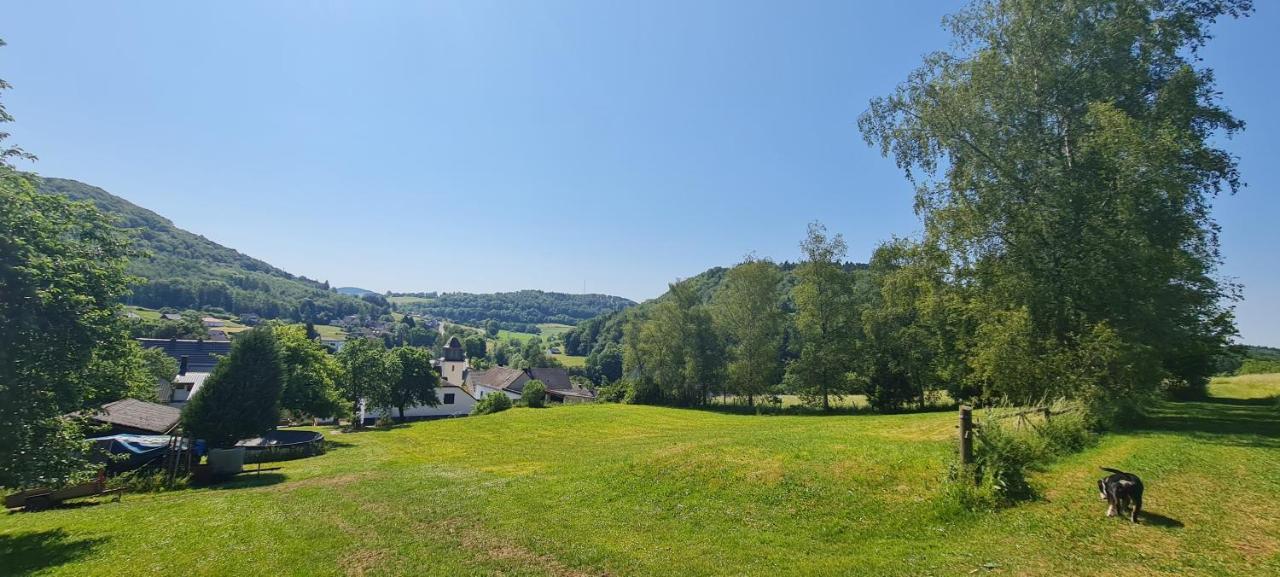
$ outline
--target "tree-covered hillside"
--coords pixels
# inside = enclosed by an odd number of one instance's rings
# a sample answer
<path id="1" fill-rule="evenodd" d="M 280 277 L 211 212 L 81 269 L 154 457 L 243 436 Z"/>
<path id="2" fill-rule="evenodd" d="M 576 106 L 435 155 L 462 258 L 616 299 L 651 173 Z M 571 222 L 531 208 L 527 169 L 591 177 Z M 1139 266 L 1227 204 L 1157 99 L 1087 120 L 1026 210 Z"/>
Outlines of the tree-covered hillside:
<path id="1" fill-rule="evenodd" d="M 144 280 L 134 288 L 126 303 L 152 308 L 171 307 L 181 309 L 216 308 L 238 314 L 252 313 L 269 318 L 289 318 L 319 322 L 354 314 L 383 314 L 387 309 L 377 303 L 331 291 L 328 284 L 295 275 L 176 227 L 168 219 L 96 187 L 72 180 L 56 178 L 35 178 L 40 192 L 93 202 L 99 210 L 116 219 L 117 226 L 131 230 L 134 248 L 146 254 L 131 260 L 129 272 Z"/>
<path id="2" fill-rule="evenodd" d="M 527 290 L 514 292 L 485 294 L 461 293 L 394 293 L 390 295 L 398 310 L 423 314 L 464 324 L 479 326 L 489 321 L 494 321 L 503 328 L 522 331 L 539 323 L 573 324 L 606 313 L 625 309 L 637 303 L 621 297 L 597 294 L 572 294 Z"/>

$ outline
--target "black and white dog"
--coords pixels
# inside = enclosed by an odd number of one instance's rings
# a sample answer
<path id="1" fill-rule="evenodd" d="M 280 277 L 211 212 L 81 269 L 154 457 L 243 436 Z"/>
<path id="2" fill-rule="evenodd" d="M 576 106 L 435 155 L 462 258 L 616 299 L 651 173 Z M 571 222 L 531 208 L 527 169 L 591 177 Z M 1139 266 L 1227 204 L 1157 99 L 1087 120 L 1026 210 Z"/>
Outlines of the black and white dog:
<path id="1" fill-rule="evenodd" d="M 1133 474 L 1110 468 L 1101 469 L 1111 474 L 1099 480 L 1098 485 L 1101 499 L 1105 500 L 1110 504 L 1106 516 L 1111 517 L 1129 510 L 1129 517 L 1132 522 L 1137 523 L 1137 517 L 1142 508 L 1143 484 L 1139 477 Z"/>

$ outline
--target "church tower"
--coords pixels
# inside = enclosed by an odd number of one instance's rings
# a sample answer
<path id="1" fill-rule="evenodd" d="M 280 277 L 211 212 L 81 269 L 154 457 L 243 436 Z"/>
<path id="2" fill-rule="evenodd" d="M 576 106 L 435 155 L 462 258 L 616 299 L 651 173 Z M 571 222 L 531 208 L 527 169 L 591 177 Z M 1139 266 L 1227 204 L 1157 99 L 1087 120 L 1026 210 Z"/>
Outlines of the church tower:
<path id="1" fill-rule="evenodd" d="M 459 387 L 463 385 L 467 366 L 464 349 L 458 337 L 454 336 L 449 341 L 443 351 L 443 356 L 440 362 L 441 374 L 441 379 L 445 383 Z"/>

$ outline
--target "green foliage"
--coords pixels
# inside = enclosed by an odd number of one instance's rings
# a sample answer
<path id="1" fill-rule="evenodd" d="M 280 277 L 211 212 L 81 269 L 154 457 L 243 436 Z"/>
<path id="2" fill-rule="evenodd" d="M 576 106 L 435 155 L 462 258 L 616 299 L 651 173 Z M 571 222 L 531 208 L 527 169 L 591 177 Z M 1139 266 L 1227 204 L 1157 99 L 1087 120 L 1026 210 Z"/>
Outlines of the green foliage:
<path id="1" fill-rule="evenodd" d="M 318 282 L 291 274 L 174 226 L 169 220 L 96 187 L 66 179 L 32 177 L 41 193 L 92 202 L 100 211 L 113 217 L 118 225 L 132 232 L 135 247 L 147 256 L 129 261 L 128 272 L 145 279 L 127 298 L 127 303 L 153 308 L 197 309 L 215 307 L 238 314 L 253 313 L 266 318 L 292 318 L 302 321 L 326 322 L 352 314 L 376 316 L 390 310 L 384 298 L 380 303 L 337 293 Z"/>
<path id="2" fill-rule="evenodd" d="M 797 282 L 793 290 L 796 312 L 794 321 L 800 345 L 800 356 L 787 367 L 790 381 L 807 404 L 829 410 L 832 398 L 839 399 L 852 392 L 853 384 L 850 374 L 854 367 L 853 351 L 858 335 L 857 311 L 852 277 L 839 266 L 847 251 L 842 235 L 828 236 L 825 227 L 818 223 L 811 223 L 808 229 L 808 235 L 801 247 L 807 258 L 796 270 Z"/>
<path id="3" fill-rule="evenodd" d="M 1251 358 L 1246 358 L 1242 363 L 1236 374 L 1240 375 L 1251 374 L 1257 374 L 1280 373 L 1280 360 L 1274 360 Z"/>
<path id="4" fill-rule="evenodd" d="M 127 240 L 93 206 L 37 193 L 29 179 L 8 167 L 7 160 L 23 156 L 19 148 L 0 149 L 0 420 L 0 488 L 63 484 L 86 473 L 88 466 L 81 456 L 84 447 L 78 421 L 61 416 L 120 398 L 132 392 L 139 377 L 147 378 L 141 355 L 118 358 L 117 351 L 132 352 L 120 319 L 120 300 L 127 294 L 129 279 L 124 270 L 130 253 Z M 128 378 L 122 381 L 103 377 L 111 374 Z M 0 108 L 0 122 L 10 119 Z"/>
<path id="5" fill-rule="evenodd" d="M 1191 389 L 1202 388 L 1234 326 L 1226 301 L 1234 297 L 1236 289 L 1215 279 L 1219 259 L 1217 236 L 1209 205 L 1214 194 L 1241 186 L 1235 158 L 1213 144 L 1244 127 L 1220 103 L 1211 70 L 1200 68 L 1194 53 L 1209 39 L 1208 28 L 1217 17 L 1250 13 L 1249 0 L 1192 3 L 1178 0 L 1050 2 L 1043 0 L 978 0 L 947 21 L 956 41 L 956 52 L 932 54 L 891 96 L 875 99 L 859 122 L 866 139 L 894 158 L 917 189 L 916 205 L 925 223 L 924 245 L 947 258 L 928 267 L 947 280 L 976 329 L 955 353 L 974 362 L 974 384 L 986 394 L 1045 395 L 1061 391 L 1127 407 L 1142 405 L 1165 381 L 1179 381 Z M 1093 366 L 1061 377 L 1056 371 L 1085 356 Z"/>
<path id="6" fill-rule="evenodd" d="M 398 382 L 401 374 L 398 358 L 388 353 L 381 340 L 367 338 L 348 340 L 336 357 L 344 369 L 345 380 L 339 384 L 339 389 L 345 399 L 352 405 L 352 415 L 358 415 L 360 411 L 360 403 L 364 400 L 375 406 L 385 403 L 391 398 L 390 391 L 393 383 Z M 357 422 L 357 426 L 363 426 L 362 422 Z"/>
<path id="7" fill-rule="evenodd" d="M 436 406 L 440 403 L 436 393 L 439 378 L 432 366 L 432 357 L 428 350 L 415 347 L 398 347 L 389 351 L 400 371 L 398 378 L 392 382 L 386 399 L 378 405 L 383 408 L 397 408 L 400 419 L 404 420 L 404 412 L 407 407 L 420 405 Z"/>
<path id="8" fill-rule="evenodd" d="M 201 315 L 195 311 L 183 311 L 180 320 L 135 318 L 131 318 L 124 321 L 131 338 L 182 339 L 209 339 L 209 333 L 201 319 Z"/>
<path id="9" fill-rule="evenodd" d="M 547 356 L 545 347 L 541 339 L 536 336 L 527 340 L 521 345 L 519 354 L 511 359 L 511 365 L 516 368 L 526 369 L 558 366 L 557 362 Z"/>
<path id="10" fill-rule="evenodd" d="M 496 328 L 537 334 L 539 323 L 559 323 L 571 325 L 607 312 L 620 310 L 636 305 L 632 301 L 619 297 L 595 294 L 570 294 L 528 290 L 515 292 L 486 294 L 456 293 L 391 293 L 398 310 L 418 313 L 459 323 L 483 327 L 491 332 L 490 321 Z M 493 331 L 491 337 L 498 336 Z"/>
<path id="11" fill-rule="evenodd" d="M 271 327 L 263 326 L 244 333 L 235 340 L 228 356 L 220 360 L 201 388 L 183 409 L 182 422 L 185 433 L 194 438 L 203 439 L 213 448 L 230 448 L 238 441 L 259 436 L 275 428 L 280 416 L 280 402 L 285 381 L 285 371 L 279 345 Z"/>
<path id="12" fill-rule="evenodd" d="M 522 389 L 521 401 L 525 406 L 533 408 L 541 408 L 545 406 L 546 400 L 546 386 L 542 381 L 534 379 L 526 383 Z"/>
<path id="13" fill-rule="evenodd" d="M 1056 459 L 1085 450 L 1096 442 L 1096 434 L 1091 430 L 1089 413 L 1081 405 L 1061 402 L 1047 408 L 1053 417 L 1044 418 L 1033 412 L 1014 407 L 999 407 L 988 410 L 984 418 L 975 425 L 974 462 L 966 467 L 953 460 L 949 468 L 946 487 L 940 496 L 939 506 L 943 513 L 954 513 L 963 510 L 989 510 L 1036 497 L 1037 493 L 1027 477 L 1032 471 L 1041 470 Z"/>
<path id="14" fill-rule="evenodd" d="M 779 290 L 784 276 L 773 262 L 750 258 L 727 272 L 723 289 L 712 297 L 712 312 L 717 329 L 724 334 L 730 360 L 727 367 L 728 392 L 746 398 L 752 406 L 756 397 L 763 395 L 781 380 L 782 340 L 786 319 L 782 307 L 782 294 Z"/>
<path id="15" fill-rule="evenodd" d="M 614 383 L 621 379 L 623 372 L 624 357 L 622 347 L 616 343 L 607 343 L 601 350 L 594 351 L 586 358 L 585 367 L 587 376 L 593 383 L 600 384 Z"/>
<path id="16" fill-rule="evenodd" d="M 280 354 L 284 369 L 284 382 L 280 408 L 294 418 L 316 417 L 327 418 L 339 416 L 346 412 L 336 385 L 343 379 L 343 371 L 341 366 L 325 347 L 309 337 L 309 331 L 301 325 L 275 326 L 274 332 L 280 348 Z"/>
<path id="17" fill-rule="evenodd" d="M 123 397 L 127 397 L 153 402 L 157 402 L 157 386 L 159 378 L 171 382 L 178 370 L 177 362 L 160 351 L 151 349 L 143 349 L 137 342 L 130 339 L 117 338 L 101 343 L 95 350 L 91 361 L 84 374 L 84 379 L 91 389 L 107 393 L 92 400 L 92 404 L 100 404 Z"/>
<path id="18" fill-rule="evenodd" d="M 176 377 L 180 367 L 178 361 L 158 348 L 143 348 L 139 347 L 141 356 L 153 388 L 157 381 L 172 382 Z"/>
<path id="19" fill-rule="evenodd" d="M 487 344 L 485 339 L 479 335 L 473 334 L 463 340 L 463 348 L 468 358 L 483 358 L 487 356 Z"/>
<path id="20" fill-rule="evenodd" d="M 662 402 L 685 406 L 705 404 L 711 396 L 721 390 L 724 368 L 723 344 L 715 331 L 708 308 L 702 301 L 692 285 L 685 283 L 673 283 L 668 293 L 671 297 L 656 305 L 647 319 L 634 321 L 628 329 L 628 341 L 624 354 L 624 371 L 637 377 L 628 400 L 634 402 Z"/>
<path id="21" fill-rule="evenodd" d="M 500 393 L 494 393 L 488 395 L 477 401 L 472 411 L 471 415 L 485 415 L 500 412 L 512 408 L 512 404 L 511 399 L 504 394 Z"/>

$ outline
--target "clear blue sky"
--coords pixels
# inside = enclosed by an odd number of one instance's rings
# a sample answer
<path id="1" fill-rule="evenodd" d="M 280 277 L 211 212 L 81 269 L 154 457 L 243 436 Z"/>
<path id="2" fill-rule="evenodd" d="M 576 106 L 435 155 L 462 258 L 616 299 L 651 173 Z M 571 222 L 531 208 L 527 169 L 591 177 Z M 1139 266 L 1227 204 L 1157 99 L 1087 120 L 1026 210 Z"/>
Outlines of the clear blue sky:
<path id="1" fill-rule="evenodd" d="M 611 293 L 639 300 L 659 295 L 668 281 L 736 261 L 748 253 L 793 260 L 806 223 L 818 218 L 848 238 L 852 259 L 865 260 L 878 241 L 919 231 L 909 188 L 896 167 L 863 143 L 854 123 L 870 97 L 888 93 L 930 51 L 948 46 L 939 19 L 959 2 L 912 2 L 909 10 L 884 2 L 243 2 L 229 3 L 41 1 L 6 4 L 0 24 L 0 76 L 16 87 L 6 95 L 14 141 L 40 156 L 36 172 L 93 183 L 170 218 L 177 225 L 301 275 L 377 290 L 495 291 L 528 288 Z M 1227 275 L 1246 285 L 1238 321 L 1246 342 L 1280 346 L 1280 199 L 1271 193 L 1280 178 L 1280 118 L 1275 110 L 1280 18 L 1266 2 L 1255 18 L 1218 25 L 1219 39 L 1205 52 L 1231 107 L 1250 127 L 1228 146 L 1239 155 L 1248 189 L 1217 202 Z"/>

